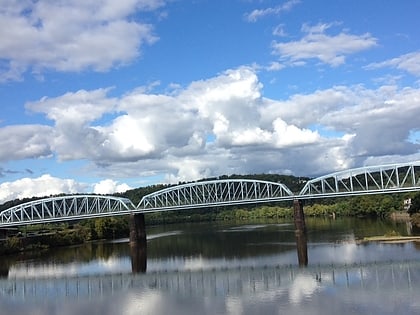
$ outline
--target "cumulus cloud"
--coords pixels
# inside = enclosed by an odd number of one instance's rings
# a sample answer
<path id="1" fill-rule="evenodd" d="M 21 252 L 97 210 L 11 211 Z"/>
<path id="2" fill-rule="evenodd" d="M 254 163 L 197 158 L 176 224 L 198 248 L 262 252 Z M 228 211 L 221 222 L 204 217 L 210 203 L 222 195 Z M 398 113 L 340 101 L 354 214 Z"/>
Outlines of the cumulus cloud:
<path id="1" fill-rule="evenodd" d="M 7 126 L 0 129 L 0 147 L 2 148 L 0 151 L 0 161 L 7 161 L 15 159 L 36 158 L 41 158 L 50 156 L 52 154 L 53 150 L 51 146 L 53 138 L 53 130 L 50 126 L 34 125 L 17 125 L 15 126 Z"/>
<path id="2" fill-rule="evenodd" d="M 79 183 L 72 179 L 62 179 L 54 177 L 48 174 L 47 174 L 37 178 L 24 178 L 11 182 L 7 182 L 0 184 L 0 203 L 3 203 L 9 200 L 26 198 L 27 197 L 41 197 L 60 194 L 62 193 L 71 194 L 86 191 L 87 186 Z"/>
<path id="3" fill-rule="evenodd" d="M 396 68 L 400 70 L 403 70 L 415 76 L 420 76 L 420 52 L 412 52 L 392 59 L 377 63 L 372 63 L 366 66 L 366 69 L 374 69 L 381 68 L 385 67 Z"/>
<path id="4" fill-rule="evenodd" d="M 143 24 L 130 17 L 138 11 L 153 10 L 165 5 L 163 0 L 125 0 L 116 2 L 111 0 L 89 1 L 82 1 L 68 0 L 56 2 L 46 1 L 17 1 L 7 0 L 2 2 L 2 7 L 0 11 L 0 54 L 0 81 L 19 80 L 24 72 L 28 70 L 37 73 L 52 69 L 57 71 L 74 72 L 90 69 L 96 71 L 105 71 L 117 65 L 130 63 L 141 54 L 142 45 L 154 43 L 158 38 L 153 34 L 153 27 L 148 24 Z"/>
<path id="5" fill-rule="evenodd" d="M 119 97 L 109 97 L 109 89 L 71 92 L 52 98 L 44 98 L 27 104 L 27 109 L 43 114 L 53 122 L 52 126 L 16 126 L 0 128 L 0 138 L 3 143 L 2 157 L 5 161 L 9 155 L 15 158 L 34 158 L 52 155 L 62 160 L 82 160 L 91 161 L 90 168 L 99 178 L 152 177 L 173 183 L 233 173 L 240 174 L 269 172 L 313 176 L 362 165 L 369 160 L 392 156 L 409 159 L 420 158 L 418 142 L 408 139 L 418 128 L 417 118 L 420 114 L 420 90 L 413 88 L 400 88 L 396 86 L 383 86 L 377 89 L 369 89 L 362 86 L 337 86 L 304 94 L 298 93 L 284 99 L 270 99 L 263 96 L 263 88 L 256 71 L 248 66 L 225 71 L 214 77 L 198 81 L 164 94 L 153 93 L 151 89 L 139 87 Z M 128 187 L 109 180 L 94 188 L 98 192 L 118 191 Z M 21 148 L 14 143 L 27 143 L 26 149 Z"/>
<path id="6" fill-rule="evenodd" d="M 342 32 L 336 35 L 329 35 L 325 32 L 335 24 L 333 23 L 329 24 L 322 23 L 312 26 L 307 24 L 303 25 L 302 30 L 306 35 L 298 41 L 284 42 L 280 42 L 274 41 L 272 45 L 273 50 L 273 54 L 278 55 L 282 60 L 286 60 L 292 64 L 299 64 L 309 59 L 317 59 L 333 67 L 341 65 L 345 63 L 345 59 L 347 55 L 355 53 L 374 47 L 377 43 L 377 39 L 373 37 L 368 33 L 357 35 L 349 34 Z"/>
<path id="7" fill-rule="evenodd" d="M 124 183 L 120 184 L 116 181 L 109 179 L 105 179 L 94 185 L 93 193 L 98 194 L 105 194 L 122 193 L 132 188 L 128 185 Z"/>
<path id="8" fill-rule="evenodd" d="M 95 127 L 95 122 L 106 114 L 113 114 L 116 109 L 116 99 L 106 97 L 110 89 L 98 89 L 90 91 L 81 90 L 74 93 L 70 92 L 58 97 L 52 98 L 43 97 L 42 99 L 36 102 L 30 102 L 26 104 L 26 108 L 31 111 L 45 114 L 45 116 L 54 122 L 53 136 L 48 140 L 51 147 L 61 160 L 66 160 L 90 157 L 92 160 L 99 152 L 98 147 L 105 141 L 103 136 Z"/>
<path id="9" fill-rule="evenodd" d="M 122 193 L 132 188 L 129 185 L 109 179 L 102 180 L 95 184 L 91 185 L 84 183 L 78 182 L 72 179 L 64 179 L 52 176 L 49 174 L 45 174 L 36 178 L 24 178 L 10 182 L 5 182 L 0 184 L 0 204 L 1 204 L 9 200 L 36 197 L 42 197 L 63 194 L 89 193 L 100 194 L 107 194 Z"/>

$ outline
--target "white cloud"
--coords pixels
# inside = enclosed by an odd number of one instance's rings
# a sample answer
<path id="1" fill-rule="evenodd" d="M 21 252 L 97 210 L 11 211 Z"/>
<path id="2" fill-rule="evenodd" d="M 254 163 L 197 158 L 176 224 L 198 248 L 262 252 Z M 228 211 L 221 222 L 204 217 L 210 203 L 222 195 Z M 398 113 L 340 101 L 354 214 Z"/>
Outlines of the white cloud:
<path id="1" fill-rule="evenodd" d="M 17 125 L 15 126 L 7 126 L 0 129 L 0 161 L 7 161 L 16 159 L 35 158 L 41 158 L 50 156 L 53 151 L 51 144 L 53 139 L 53 130 L 51 127 L 39 125 Z"/>
<path id="2" fill-rule="evenodd" d="M 29 197 L 41 197 L 60 194 L 62 193 L 71 194 L 81 192 L 86 190 L 87 186 L 79 183 L 72 179 L 62 179 L 54 177 L 48 174 L 35 178 L 24 178 L 11 182 L 7 182 L 0 184 L 0 203 L 3 203 L 9 200 L 26 198 Z"/>
<path id="3" fill-rule="evenodd" d="M 45 113 L 48 118 L 54 121 L 59 125 L 64 125 L 68 123 L 82 125 L 100 118 L 103 114 L 115 112 L 116 104 L 116 99 L 111 98 L 107 98 L 107 94 L 111 89 L 98 89 L 93 91 L 80 90 L 76 92 L 69 92 L 61 96 L 53 98 L 44 97 L 40 100 L 36 102 L 30 102 L 26 104 L 26 108 L 34 112 Z"/>
<path id="4" fill-rule="evenodd" d="M 253 10 L 252 12 L 245 15 L 245 19 L 249 22 L 256 22 L 257 20 L 266 16 L 273 15 L 279 15 L 280 13 L 289 11 L 296 5 L 300 3 L 300 0 L 288 0 L 282 4 L 271 8 Z"/>
<path id="5" fill-rule="evenodd" d="M 272 62 L 267 68 L 266 66 L 266 70 L 269 71 L 278 71 L 286 67 L 282 64 L 278 62 Z"/>
<path id="6" fill-rule="evenodd" d="M 275 134 L 275 142 L 277 147 L 283 147 L 301 145 L 314 143 L 320 140 L 320 137 L 317 131 L 312 131 L 308 129 L 301 129 L 293 125 L 288 125 L 286 122 L 279 118 L 277 118 L 273 123 Z"/>
<path id="7" fill-rule="evenodd" d="M 101 118 L 104 114 L 114 114 L 116 110 L 116 99 L 107 97 L 108 89 L 98 89 L 91 91 L 80 90 L 74 93 L 67 93 L 61 96 L 53 98 L 48 98 L 44 97 L 36 102 L 31 102 L 26 104 L 26 109 L 36 112 L 43 113 L 55 123 L 53 133 L 47 143 L 50 143 L 51 147 L 61 160 L 80 159 L 88 158 L 93 159 L 100 154 L 101 146 L 106 140 L 101 132 L 95 128 L 95 122 Z"/>
<path id="8" fill-rule="evenodd" d="M 369 160 L 392 156 L 410 159 L 419 154 L 419 143 L 407 140 L 412 132 L 418 130 L 418 118 L 420 114 L 420 90 L 413 88 L 399 88 L 395 86 L 383 86 L 377 89 L 368 89 L 362 86 L 338 86 L 303 94 L 296 94 L 284 99 L 276 100 L 263 97 L 263 87 L 254 69 L 246 67 L 228 70 L 210 79 L 193 82 L 188 86 L 166 94 L 153 94 L 150 89 L 140 87 L 120 97 L 109 97 L 107 89 L 74 92 L 53 98 L 44 98 L 28 104 L 27 108 L 41 113 L 54 121 L 53 126 L 13 126 L 0 128 L 0 138 L 4 145 L 1 154 L 4 161 L 10 155 L 13 159 L 34 158 L 53 155 L 62 160 L 90 160 L 89 168 L 98 178 L 157 177 L 173 182 L 195 180 L 200 178 L 230 174 L 279 172 L 300 175 L 317 175 L 361 165 Z M 104 182 L 109 185 L 115 188 L 116 183 Z M 18 143 L 27 143 L 26 147 L 20 147 Z"/>
<path id="9" fill-rule="evenodd" d="M 57 2 L 44 0 L 38 1 L 19 1 L 5 0 L 0 11 L 0 57 L 3 61 L 3 65 L 0 69 L 0 81 L 19 80 L 26 70 L 30 70 L 34 73 L 38 73 L 48 70 L 75 72 L 90 69 L 96 71 L 105 71 L 117 65 L 130 63 L 141 54 L 142 45 L 156 42 L 157 37 L 153 35 L 153 29 L 151 25 L 138 23 L 130 17 L 139 11 L 156 9 L 164 4 L 162 0 L 125 0 L 116 2 L 111 0 L 87 1 L 66 0 Z"/>
<path id="10" fill-rule="evenodd" d="M 279 24 L 281 25 L 277 25 L 273 30 L 273 35 L 281 37 L 286 37 L 287 35 L 286 31 L 284 29 L 284 24 Z"/>
<path id="11" fill-rule="evenodd" d="M 131 187 L 124 183 L 120 184 L 117 182 L 111 179 L 105 179 L 94 185 L 93 193 L 98 194 L 105 194 L 121 193 L 131 189 Z"/>
<path id="12" fill-rule="evenodd" d="M 10 182 L 5 182 L 0 184 L 0 204 L 1 204 L 9 200 L 36 197 L 43 197 L 61 194 L 92 193 L 98 194 L 111 194 L 124 192 L 132 188 L 128 185 L 124 183 L 119 183 L 115 180 L 109 179 L 102 180 L 95 184 L 91 185 L 78 182 L 72 179 L 65 179 L 52 176 L 49 174 L 45 174 L 35 178 L 24 178 Z"/>
<path id="13" fill-rule="evenodd" d="M 367 66 L 366 65 L 366 69 L 375 69 L 385 67 L 397 68 L 398 69 L 403 70 L 411 74 L 416 76 L 420 76 L 420 52 L 412 52 L 392 59 L 377 63 L 372 63 Z"/>
<path id="14" fill-rule="evenodd" d="M 368 33 L 360 35 L 353 35 L 342 32 L 336 35 L 328 35 L 324 33 L 334 24 L 318 24 L 314 26 L 304 25 L 301 30 L 306 33 L 304 37 L 298 41 L 284 42 L 273 42 L 272 46 L 273 50 L 273 54 L 278 55 L 282 60 L 286 60 L 293 64 L 304 61 L 308 59 L 317 59 L 325 63 L 335 67 L 345 63 L 345 59 L 347 55 L 355 53 L 374 47 L 377 43 L 377 39 L 373 37 Z"/>

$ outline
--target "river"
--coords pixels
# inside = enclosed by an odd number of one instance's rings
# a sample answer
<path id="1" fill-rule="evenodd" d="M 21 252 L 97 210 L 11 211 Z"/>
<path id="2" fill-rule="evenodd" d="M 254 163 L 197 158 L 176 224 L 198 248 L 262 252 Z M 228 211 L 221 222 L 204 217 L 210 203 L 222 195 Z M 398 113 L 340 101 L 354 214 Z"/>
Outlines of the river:
<path id="1" fill-rule="evenodd" d="M 412 232 L 407 224 L 388 221 L 361 219 L 321 219 L 307 218 L 307 241 L 308 267 L 299 267 L 293 223 L 289 221 L 234 223 L 197 223 L 147 227 L 147 248 L 129 248 L 128 239 L 89 243 L 82 245 L 2 258 L 2 277 L 0 281 L 0 314 L 65 314 L 125 314 L 286 314 L 420 314 L 420 244 L 415 242 L 401 243 L 361 243 L 357 241 L 366 236 L 391 234 L 408 235 Z"/>

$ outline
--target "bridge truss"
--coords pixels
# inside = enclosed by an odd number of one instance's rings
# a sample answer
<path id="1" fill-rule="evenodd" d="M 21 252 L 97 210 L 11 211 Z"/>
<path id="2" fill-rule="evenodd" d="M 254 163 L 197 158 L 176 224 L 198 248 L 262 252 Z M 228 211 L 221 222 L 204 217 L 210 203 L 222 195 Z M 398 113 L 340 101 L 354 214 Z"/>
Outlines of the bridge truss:
<path id="1" fill-rule="evenodd" d="M 297 199 L 321 198 L 386 193 L 394 193 L 414 191 L 420 191 L 420 161 L 407 163 L 377 166 L 371 166 L 338 172 L 309 180 L 300 192 L 295 194 L 284 184 L 265 181 L 244 179 L 231 179 L 196 182 L 170 187 L 150 194 L 143 197 L 137 207 L 129 199 L 114 196 L 84 195 L 61 196 L 28 202 L 5 210 L 0 213 L 0 228 L 30 224 L 76 220 L 87 218 L 120 215 L 135 213 L 143 213 L 198 208 L 285 201 Z"/>
<path id="2" fill-rule="evenodd" d="M 294 194 L 284 184 L 265 181 L 240 179 L 230 179 L 226 180 L 219 180 L 198 182 L 175 186 L 155 192 L 144 197 L 136 208 L 145 212 L 151 211 L 151 212 L 192 208 L 218 206 L 238 204 L 257 203 L 285 200 L 292 200 Z"/>
<path id="3" fill-rule="evenodd" d="M 0 213 L 0 227 L 6 227 L 29 224 L 44 223 L 71 220 L 76 220 L 85 218 L 100 217 L 132 212 L 135 208 L 134 204 L 128 198 L 120 198 L 112 196 L 86 195 L 74 195 L 72 196 L 65 196 L 49 198 L 28 202 L 5 210 Z"/>
<path id="4" fill-rule="evenodd" d="M 408 163 L 376 166 L 370 166 L 338 172 L 310 180 L 306 184 L 299 194 L 298 199 L 315 198 L 321 198 L 342 196 L 359 195 L 386 193 L 392 193 L 414 191 L 420 190 L 420 161 Z"/>

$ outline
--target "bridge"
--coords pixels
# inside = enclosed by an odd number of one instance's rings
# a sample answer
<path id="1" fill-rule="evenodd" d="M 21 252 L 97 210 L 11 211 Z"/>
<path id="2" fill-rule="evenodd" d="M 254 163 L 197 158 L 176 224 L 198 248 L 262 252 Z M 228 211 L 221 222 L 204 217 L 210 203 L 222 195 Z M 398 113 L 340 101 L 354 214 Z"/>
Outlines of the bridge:
<path id="1" fill-rule="evenodd" d="M 294 193 L 285 184 L 258 180 L 240 179 L 232 179 L 195 182 L 166 188 L 143 197 L 137 206 L 132 201 L 126 198 L 101 195 L 80 195 L 62 196 L 42 199 L 21 204 L 5 210 L 0 213 L 0 228 L 31 224 L 54 222 L 130 214 L 143 214 L 162 211 L 171 211 L 187 209 L 277 202 L 318 198 L 325 198 L 375 194 L 408 192 L 420 190 L 420 161 L 414 162 L 363 167 L 334 173 L 309 180 L 300 192 Z"/>

